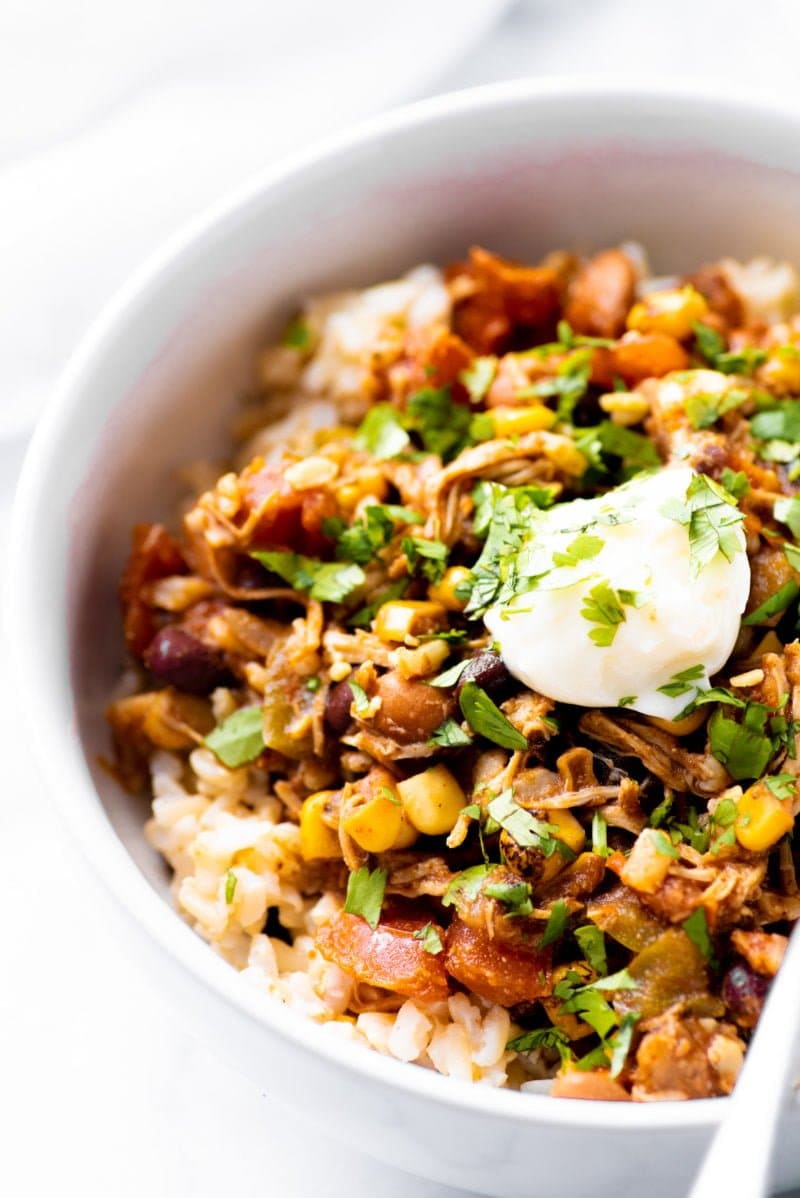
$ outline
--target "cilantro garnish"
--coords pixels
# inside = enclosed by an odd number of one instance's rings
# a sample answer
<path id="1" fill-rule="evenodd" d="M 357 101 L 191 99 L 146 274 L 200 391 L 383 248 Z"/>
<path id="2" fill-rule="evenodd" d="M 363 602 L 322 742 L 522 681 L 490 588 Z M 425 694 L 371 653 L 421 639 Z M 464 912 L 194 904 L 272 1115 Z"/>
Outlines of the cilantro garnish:
<path id="1" fill-rule="evenodd" d="M 617 707 L 623 708 L 631 706 L 637 701 L 637 695 L 627 695 L 620 697 L 617 701 Z"/>
<path id="2" fill-rule="evenodd" d="M 526 882 L 521 880 L 513 883 L 491 883 L 485 887 L 483 892 L 486 897 L 492 898 L 503 903 L 506 909 L 505 914 L 510 917 L 530 915 L 533 909 L 531 898 L 531 886 Z"/>
<path id="3" fill-rule="evenodd" d="M 429 684 L 438 687 L 447 687 L 454 686 L 469 663 L 470 658 L 465 658 L 460 661 L 443 672 L 430 681 Z"/>
<path id="4" fill-rule="evenodd" d="M 424 388 L 409 396 L 407 408 L 407 427 L 418 433 L 426 452 L 437 454 L 446 462 L 476 441 L 487 439 L 487 429 L 479 424 L 473 428 L 474 417 L 468 408 L 452 400 L 449 386 L 441 388 Z"/>
<path id="5" fill-rule="evenodd" d="M 427 743 L 444 747 L 460 747 L 472 744 L 472 737 L 453 719 L 446 719 L 433 732 Z"/>
<path id="6" fill-rule="evenodd" d="M 508 1050 L 525 1053 L 544 1048 L 554 1049 L 558 1051 L 562 1063 L 573 1060 L 574 1055 L 569 1045 L 569 1039 L 565 1032 L 556 1027 L 547 1027 L 526 1031 L 508 1041 L 506 1046 Z"/>
<path id="7" fill-rule="evenodd" d="M 377 927 L 380 917 L 388 874 L 385 869 L 377 869 L 371 872 L 366 865 L 349 874 L 344 909 L 347 913 L 362 916 L 373 930 Z"/>
<path id="8" fill-rule="evenodd" d="M 545 857 L 550 857 L 556 850 L 567 859 L 572 859 L 575 855 L 569 847 L 558 835 L 558 827 L 534 816 L 523 808 L 513 799 L 513 791 L 509 788 L 493 799 L 487 806 L 487 814 L 522 848 L 539 848 Z"/>
<path id="9" fill-rule="evenodd" d="M 310 348 L 312 339 L 311 332 L 308 325 L 301 317 L 297 317 L 289 323 L 284 333 L 282 340 L 282 344 L 293 348 L 302 349 Z"/>
<path id="10" fill-rule="evenodd" d="M 236 874 L 230 869 L 227 870 L 225 884 L 225 902 L 229 906 L 233 901 L 238 880 Z"/>
<path id="11" fill-rule="evenodd" d="M 692 571 L 695 577 L 720 553 L 730 562 L 738 552 L 743 552 L 743 543 L 740 528 L 743 516 L 736 506 L 734 498 L 717 483 L 705 475 L 694 476 L 687 489 L 685 501 L 670 500 L 660 509 L 665 517 L 687 527 L 689 539 Z"/>
<path id="12" fill-rule="evenodd" d="M 742 620 L 743 625 L 749 626 L 761 624 L 776 615 L 786 610 L 800 593 L 800 585 L 793 579 L 791 579 L 769 597 L 752 612 Z"/>
<path id="13" fill-rule="evenodd" d="M 600 811 L 596 810 L 593 815 L 592 822 L 592 852 L 599 856 L 606 858 L 611 854 L 607 844 L 607 821 Z"/>
<path id="14" fill-rule="evenodd" d="M 584 598 L 580 613 L 585 620 L 599 626 L 590 630 L 588 634 L 590 640 L 599 647 L 607 647 L 613 644 L 619 625 L 626 620 L 623 608 L 624 596 L 633 593 L 616 591 L 605 578 L 595 585 Z"/>
<path id="15" fill-rule="evenodd" d="M 529 536 L 531 526 L 538 513 L 552 504 L 553 492 L 544 487 L 506 487 L 499 483 L 482 481 L 477 484 L 473 492 L 473 499 L 476 505 L 473 523 L 474 535 L 487 538 L 480 557 L 472 570 L 471 588 L 465 614 L 476 617 L 484 614 L 493 604 L 518 592 L 520 581 L 517 568 L 517 555 Z"/>
<path id="16" fill-rule="evenodd" d="M 610 1076 L 615 1079 L 622 1071 L 629 1052 L 636 1023 L 640 1016 L 635 1012 L 630 1012 L 623 1016 L 619 1029 L 608 1042 L 612 1050 L 610 1062 Z"/>
<path id="17" fill-rule="evenodd" d="M 696 430 L 712 427 L 724 415 L 740 406 L 749 398 L 747 391 L 741 388 L 732 388 L 728 391 L 720 394 L 708 393 L 697 393 L 689 395 L 685 402 L 685 410 L 691 426 Z"/>
<path id="18" fill-rule="evenodd" d="M 683 930 L 699 950 L 706 962 L 711 962 L 713 958 L 713 947 L 708 927 L 706 913 L 704 907 L 697 907 L 682 923 Z"/>
<path id="19" fill-rule="evenodd" d="M 459 704 L 464 717 L 475 732 L 496 744 L 508 749 L 520 751 L 527 749 L 528 745 L 527 738 L 515 728 L 481 687 L 471 680 L 463 686 L 459 696 Z"/>
<path id="20" fill-rule="evenodd" d="M 252 550 L 250 554 L 270 571 L 280 576 L 295 590 L 306 592 L 314 599 L 338 603 L 364 583 L 366 577 L 359 565 L 337 562 L 324 562 L 292 552 Z"/>
<path id="21" fill-rule="evenodd" d="M 786 497 L 775 500 L 774 515 L 777 520 L 788 526 L 794 538 L 800 538 L 800 497 L 794 496 L 790 498 Z"/>
<path id="22" fill-rule="evenodd" d="M 751 422 L 751 431 L 754 437 L 764 441 L 783 441 L 795 444 L 800 441 L 800 399 L 785 399 L 774 407 L 757 413 Z"/>
<path id="23" fill-rule="evenodd" d="M 562 899 L 558 899 L 550 909 L 548 919 L 544 931 L 537 944 L 537 948 L 542 949 L 553 943 L 563 935 L 568 925 L 570 910 L 568 904 Z"/>
<path id="24" fill-rule="evenodd" d="M 652 839 L 655 846 L 656 850 L 660 855 L 669 857 L 673 859 L 679 859 L 680 854 L 664 831 L 655 828 L 652 832 Z"/>
<path id="25" fill-rule="evenodd" d="M 420 572 L 433 584 L 439 583 L 445 571 L 449 551 L 447 545 L 438 540 L 431 540 L 419 537 L 407 537 L 402 540 L 402 549 L 407 558 L 410 570 L 413 574 L 419 568 Z"/>
<path id="26" fill-rule="evenodd" d="M 378 460 L 385 460 L 396 456 L 404 451 L 410 443 L 410 437 L 403 424 L 401 415 L 392 405 L 383 403 L 373 406 L 369 411 L 359 427 L 353 442 L 356 448 L 369 453 Z"/>
<path id="27" fill-rule="evenodd" d="M 714 369 L 725 374 L 750 374 L 767 359 L 767 352 L 761 348 L 745 347 L 738 351 L 729 351 L 722 336 L 709 326 L 698 322 L 693 327 L 697 349 Z"/>
<path id="28" fill-rule="evenodd" d="M 472 901 L 478 896 L 491 867 L 488 863 L 473 866 L 457 874 L 452 878 L 445 891 L 441 901 L 444 907 L 449 907 L 455 903 L 457 905 L 459 900 Z"/>
<path id="29" fill-rule="evenodd" d="M 553 564 L 558 567 L 573 567 L 583 560 L 590 560 L 601 552 L 605 543 L 601 537 L 585 533 L 577 536 L 566 548 L 563 552 L 555 551 L 552 556 Z"/>
<path id="30" fill-rule="evenodd" d="M 721 473 L 721 482 L 723 487 L 733 498 L 737 500 L 743 497 L 750 489 L 750 483 L 745 473 L 740 471 L 736 472 L 726 466 Z"/>
<path id="31" fill-rule="evenodd" d="M 472 402 L 477 403 L 483 400 L 493 381 L 497 370 L 497 358 L 490 356 L 479 356 L 474 359 L 468 368 L 462 370 L 459 376 L 459 381 L 463 383 L 469 393 Z"/>
<path id="32" fill-rule="evenodd" d="M 348 685 L 350 689 L 352 697 L 351 705 L 356 714 L 359 718 L 363 718 L 369 714 L 370 706 L 370 701 L 363 688 L 358 684 L 348 679 Z"/>
<path id="33" fill-rule="evenodd" d="M 576 429 L 575 445 L 588 460 L 593 469 L 604 475 L 612 471 L 609 459 L 618 459 L 620 463 L 619 474 L 622 481 L 629 480 L 635 473 L 661 465 L 660 459 L 652 441 L 631 429 L 615 424 L 611 421 L 605 421 L 595 427 Z"/>
<path id="34" fill-rule="evenodd" d="M 422 517 L 417 513 L 405 507 L 393 505 L 372 504 L 365 509 L 364 516 L 348 528 L 340 519 L 330 519 L 323 521 L 322 529 L 325 534 L 334 537 L 336 541 L 336 555 L 340 560 L 356 562 L 361 565 L 369 563 L 380 550 L 386 547 L 394 534 L 396 525 L 422 523 Z"/>
<path id="35" fill-rule="evenodd" d="M 614 340 L 606 338 L 587 336 L 576 334 L 569 323 L 563 319 L 558 322 L 557 329 L 557 335 L 560 345 L 568 349 L 579 347 L 604 348 L 613 348 L 617 345 Z"/>
<path id="36" fill-rule="evenodd" d="M 796 776 L 786 773 L 775 775 L 763 779 L 764 784 L 773 795 L 780 800 L 785 800 L 795 797 L 798 780 Z"/>
<path id="37" fill-rule="evenodd" d="M 318 676 L 314 675 L 305 679 L 304 685 L 307 690 L 313 693 L 317 692 L 322 687 L 322 681 Z"/>
<path id="38" fill-rule="evenodd" d="M 698 664 L 673 675 L 669 682 L 657 688 L 658 692 L 672 698 L 679 697 L 692 690 L 692 684 L 705 677 L 706 671 L 705 666 Z"/>
<path id="39" fill-rule="evenodd" d="M 234 769 L 254 761 L 263 751 L 265 747 L 263 735 L 263 713 L 261 707 L 252 706 L 242 708 L 231 714 L 208 735 L 203 742 L 226 767 Z"/>
<path id="40" fill-rule="evenodd" d="M 708 723 L 709 743 L 712 755 L 725 766 L 732 777 L 738 781 L 760 777 L 779 747 L 780 735 L 777 743 L 767 726 L 769 710 L 764 704 L 748 703 L 743 710 L 741 723 L 725 715 L 721 707 L 717 708 Z"/>
<path id="41" fill-rule="evenodd" d="M 599 976 L 607 974 L 607 962 L 604 933 L 597 927 L 591 924 L 577 928 L 574 933 L 575 938 L 585 958 Z"/>
<path id="42" fill-rule="evenodd" d="M 443 945 L 439 931 L 430 921 L 424 927 L 419 929 L 413 933 L 413 938 L 422 942 L 424 951 L 436 956 L 443 951 Z"/>
<path id="43" fill-rule="evenodd" d="M 555 375 L 540 379 L 517 392 L 517 399 L 540 399 L 558 397 L 557 420 L 566 423 L 571 421 L 575 407 L 587 390 L 591 369 L 591 353 L 588 346 L 577 349 L 558 365 Z"/>

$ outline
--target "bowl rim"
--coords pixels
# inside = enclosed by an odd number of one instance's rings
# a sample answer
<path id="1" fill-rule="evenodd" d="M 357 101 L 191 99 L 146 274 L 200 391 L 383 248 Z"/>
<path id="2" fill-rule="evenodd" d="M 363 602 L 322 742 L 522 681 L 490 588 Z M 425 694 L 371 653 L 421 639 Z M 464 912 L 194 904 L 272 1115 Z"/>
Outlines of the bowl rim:
<path id="1" fill-rule="evenodd" d="M 314 166 L 392 134 L 486 110 L 555 100 L 644 101 L 674 105 L 676 128 L 681 120 L 677 107 L 735 118 L 741 116 L 800 126 L 800 106 L 757 93 L 673 79 L 616 81 L 584 76 L 557 76 L 542 80 L 518 79 L 442 94 L 371 117 L 267 167 L 180 228 L 126 280 L 92 324 L 69 361 L 38 422 L 22 468 L 11 523 L 5 602 L 10 653 L 28 743 L 61 819 L 108 892 L 151 940 L 189 975 L 250 1020 L 358 1078 L 437 1104 L 518 1123 L 616 1131 L 704 1128 L 717 1124 L 727 1106 L 724 1100 L 631 1104 L 556 1101 L 547 1096 L 471 1084 L 364 1050 L 276 1001 L 268 1003 L 202 941 L 152 887 L 123 845 L 100 802 L 76 736 L 70 734 L 70 712 L 47 682 L 53 667 L 36 634 L 39 606 L 30 600 L 37 577 L 36 530 L 44 515 L 41 491 L 57 459 L 96 366 L 152 294 L 199 251 L 209 233 L 222 233 L 225 225 L 271 189 Z M 82 793 L 87 801 L 73 802 L 74 793 Z M 97 412 L 104 419 L 112 408 Z"/>

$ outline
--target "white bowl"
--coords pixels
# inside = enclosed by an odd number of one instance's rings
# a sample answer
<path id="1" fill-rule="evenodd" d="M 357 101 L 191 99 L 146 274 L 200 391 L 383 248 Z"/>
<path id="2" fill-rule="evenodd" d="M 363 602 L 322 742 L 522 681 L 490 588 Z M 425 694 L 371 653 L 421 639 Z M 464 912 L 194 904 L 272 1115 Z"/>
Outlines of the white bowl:
<path id="1" fill-rule="evenodd" d="M 143 809 L 118 789 L 96 760 L 109 747 L 102 711 L 123 662 L 115 590 L 132 522 L 168 514 L 176 497 L 173 467 L 224 446 L 228 419 L 256 349 L 277 330 L 300 296 L 329 286 L 378 281 L 425 259 L 447 260 L 475 242 L 527 259 L 558 246 L 589 248 L 632 238 L 645 243 L 657 270 L 681 270 L 722 255 L 766 254 L 800 260 L 800 116 L 762 101 L 722 98 L 669 88 L 552 81 L 520 82 L 444 97 L 381 117 L 275 169 L 187 230 L 132 280 L 101 317 L 68 369 L 33 442 L 20 487 L 9 574 L 19 694 L 31 732 L 31 746 L 64 819 L 128 918 L 128 937 L 180 1011 L 259 1083 L 360 1148 L 417 1173 L 484 1193 L 519 1198 L 642 1193 L 658 1198 L 682 1193 L 725 1101 L 639 1105 L 570 1102 L 468 1085 L 361 1050 L 276 1004 L 267 1004 L 193 934 L 168 903 L 165 870 L 142 838 Z M 782 1137 L 777 1179 L 783 1186 L 800 1180 L 795 1123 Z"/>

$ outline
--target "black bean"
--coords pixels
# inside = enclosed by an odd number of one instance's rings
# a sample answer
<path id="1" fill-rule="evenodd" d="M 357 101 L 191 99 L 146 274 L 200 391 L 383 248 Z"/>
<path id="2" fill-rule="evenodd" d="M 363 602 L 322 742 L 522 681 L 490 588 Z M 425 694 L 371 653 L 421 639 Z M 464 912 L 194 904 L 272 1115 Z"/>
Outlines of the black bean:
<path id="1" fill-rule="evenodd" d="M 458 695 L 466 682 L 473 681 L 490 695 L 496 696 L 508 688 L 512 682 L 512 677 L 499 655 L 488 650 L 479 653 L 469 660 L 458 681 L 457 691 Z"/>
<path id="2" fill-rule="evenodd" d="M 753 1028 L 758 1021 L 770 984 L 769 979 L 757 973 L 743 960 L 732 966 L 725 974 L 721 990 L 721 995 L 731 1016 L 744 1028 Z"/>
<path id="3" fill-rule="evenodd" d="M 347 681 L 341 681 L 331 687 L 326 698 L 325 711 L 325 720 L 331 731 L 338 735 L 342 735 L 350 725 L 351 721 L 350 709 L 353 699 L 352 689 Z"/>
<path id="4" fill-rule="evenodd" d="M 144 655 L 145 664 L 158 679 L 183 691 L 195 694 L 206 694 L 230 678 L 222 651 L 206 644 L 185 630 L 175 627 L 167 627 L 157 633 Z"/>

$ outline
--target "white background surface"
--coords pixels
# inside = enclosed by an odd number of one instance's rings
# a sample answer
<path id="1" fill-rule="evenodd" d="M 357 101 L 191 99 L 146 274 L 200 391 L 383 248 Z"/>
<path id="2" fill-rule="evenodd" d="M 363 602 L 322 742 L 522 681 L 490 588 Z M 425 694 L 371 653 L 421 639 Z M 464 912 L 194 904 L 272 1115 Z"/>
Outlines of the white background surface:
<path id="1" fill-rule="evenodd" d="M 0 0 L 0 423 L 0 559 L 16 472 L 31 425 L 67 355 L 93 314 L 134 265 L 180 222 L 281 152 L 400 99 L 527 73 L 670 73 L 800 95 L 797 73 L 800 9 L 795 0 L 762 0 L 756 8 L 739 0 L 671 0 L 668 5 L 629 0 L 532 0 L 509 7 L 500 0 L 404 0 L 399 4 L 360 0 L 225 0 L 137 0 Z M 410 1178 L 343 1149 L 229 1069 L 212 1045 L 196 1042 L 129 963 L 113 908 L 95 886 L 29 772 L 14 720 L 13 693 L 5 674 L 0 694 L 0 750 L 4 764 L 0 822 L 0 947 L 0 1193 L 18 1196 L 80 1193 L 83 1198 L 209 1198 L 237 1193 L 324 1198 L 456 1198 L 452 1190 Z"/>

